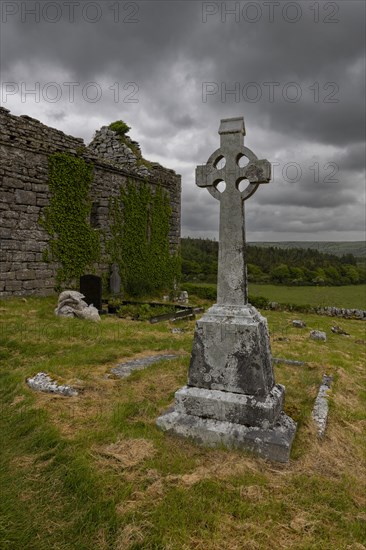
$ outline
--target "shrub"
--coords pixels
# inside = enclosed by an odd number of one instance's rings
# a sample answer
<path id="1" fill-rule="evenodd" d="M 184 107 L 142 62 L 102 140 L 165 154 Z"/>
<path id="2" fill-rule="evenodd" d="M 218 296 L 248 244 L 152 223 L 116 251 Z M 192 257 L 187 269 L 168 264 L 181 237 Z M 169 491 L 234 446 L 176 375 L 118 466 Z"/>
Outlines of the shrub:
<path id="1" fill-rule="evenodd" d="M 202 299 L 210 300 L 215 301 L 217 296 L 217 292 L 216 287 L 207 285 L 197 285 L 190 283 L 186 283 L 181 286 L 181 289 L 186 291 L 190 294 L 192 294 Z"/>
<path id="2" fill-rule="evenodd" d="M 114 122 L 109 125 L 109 129 L 110 129 L 115 132 L 120 136 L 124 136 L 128 133 L 131 128 L 124 121 L 120 120 Z"/>

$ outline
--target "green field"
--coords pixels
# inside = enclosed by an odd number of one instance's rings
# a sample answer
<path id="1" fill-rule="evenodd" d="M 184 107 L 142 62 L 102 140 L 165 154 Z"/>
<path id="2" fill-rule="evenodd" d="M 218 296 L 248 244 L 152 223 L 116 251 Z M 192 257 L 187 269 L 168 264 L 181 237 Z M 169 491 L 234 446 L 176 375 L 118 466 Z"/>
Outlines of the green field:
<path id="1" fill-rule="evenodd" d="M 55 298 L 6 299 L 0 303 L 0 394 L 1 398 L 0 437 L 2 448 L 0 455 L 0 548 L 6 550 L 185 550 L 364 549 L 365 496 L 364 413 L 363 381 L 364 369 L 364 323 L 356 320 L 340 320 L 349 337 L 331 333 L 332 319 L 312 314 L 301 314 L 307 329 L 292 328 L 292 313 L 267 311 L 273 356 L 307 361 L 302 368 L 281 364 L 275 366 L 276 381 L 286 385 L 285 410 L 298 424 L 289 464 L 275 464 L 243 452 L 202 448 L 188 441 L 169 436 L 156 428 L 155 419 L 173 403 L 175 391 L 186 383 L 195 322 L 183 320 L 178 324 L 185 332 L 172 335 L 173 324 L 166 322 L 153 325 L 105 315 L 99 323 L 54 317 Z M 325 439 L 318 440 L 311 412 L 324 373 L 335 376 L 330 398 L 330 417 Z M 112 367 L 124 360 L 162 352 L 181 354 L 176 360 L 159 362 L 124 379 L 107 377 Z M 79 396 L 70 398 L 31 391 L 25 383 L 26 377 L 41 371 L 61 382 L 79 388 Z M 311 328 L 327 331 L 328 342 L 314 342 L 308 338 Z"/>
<path id="2" fill-rule="evenodd" d="M 332 306 L 341 308 L 358 309 L 366 310 L 366 285 L 332 286 L 292 286 L 249 283 L 249 295 L 253 297 L 261 296 L 270 301 L 286 304 L 309 305 L 314 307 L 319 306 Z M 216 284 L 195 282 L 191 284 L 196 287 L 201 287 L 216 290 Z M 195 293 L 189 289 L 191 283 L 185 283 L 184 287 L 193 294 Z"/>
<path id="3" fill-rule="evenodd" d="M 302 287 L 249 283 L 249 293 L 254 296 L 263 296 L 271 301 L 275 301 L 281 303 L 290 303 L 302 305 L 308 304 L 312 306 L 332 306 L 344 308 L 349 308 L 366 309 L 366 285 L 356 285 L 329 287 L 309 286 Z"/>

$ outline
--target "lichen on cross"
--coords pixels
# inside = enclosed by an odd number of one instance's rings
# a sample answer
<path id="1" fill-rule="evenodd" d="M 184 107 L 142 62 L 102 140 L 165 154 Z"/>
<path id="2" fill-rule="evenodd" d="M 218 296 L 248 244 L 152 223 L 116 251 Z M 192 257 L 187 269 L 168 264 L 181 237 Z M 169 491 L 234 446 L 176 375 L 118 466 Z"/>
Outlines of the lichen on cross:
<path id="1" fill-rule="evenodd" d="M 221 305 L 231 305 L 240 306 L 248 303 L 245 231 L 244 201 L 254 194 L 261 183 L 269 183 L 271 176 L 271 164 L 265 159 L 259 160 L 251 150 L 244 146 L 245 127 L 243 117 L 238 118 L 222 119 L 219 130 L 220 138 L 220 147 L 209 158 L 206 165 L 196 167 L 196 184 L 200 187 L 207 188 L 211 195 L 220 201 L 219 252 L 217 303 Z M 243 180 L 249 181 L 247 186 L 242 192 L 239 186 Z M 217 185 L 224 180 L 226 186 L 221 193 Z M 245 166 L 240 165 L 244 156 L 250 162 Z"/>

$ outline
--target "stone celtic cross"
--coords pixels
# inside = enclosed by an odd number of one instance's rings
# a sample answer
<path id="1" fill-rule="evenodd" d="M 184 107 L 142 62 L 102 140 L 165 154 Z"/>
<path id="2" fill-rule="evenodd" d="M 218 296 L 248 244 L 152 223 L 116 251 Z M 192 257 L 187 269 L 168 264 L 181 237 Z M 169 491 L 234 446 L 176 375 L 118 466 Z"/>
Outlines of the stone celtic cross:
<path id="1" fill-rule="evenodd" d="M 258 160 L 255 154 L 243 145 L 243 138 L 245 134 L 243 118 L 222 119 L 220 127 L 221 146 L 210 157 L 206 165 L 196 167 L 196 182 L 199 187 L 206 187 L 213 197 L 220 201 L 220 230 L 217 303 L 212 305 L 196 323 L 187 383 L 175 393 L 175 406 L 157 419 L 157 425 L 167 432 L 183 437 L 189 437 L 198 443 L 212 447 L 221 446 L 249 450 L 269 459 L 284 462 L 288 461 L 292 443 L 296 430 L 296 423 L 283 412 L 285 389 L 281 384 L 275 384 L 267 320 L 247 300 L 247 286 L 244 217 L 244 201 L 252 195 L 261 183 L 268 183 L 271 176 L 271 164 L 266 160 Z M 221 192 L 217 185 L 223 180 L 226 184 L 225 190 Z M 247 179 L 247 187 L 242 191 L 240 183 Z M 241 162 L 242 156 L 249 160 L 245 168 Z"/>
<path id="2" fill-rule="evenodd" d="M 209 158 L 206 165 L 196 167 L 196 184 L 200 187 L 207 188 L 211 195 L 220 202 L 219 250 L 217 304 L 222 305 L 244 305 L 248 302 L 245 235 L 244 201 L 254 194 L 260 184 L 269 182 L 271 178 L 271 165 L 268 160 L 259 160 L 251 150 L 244 146 L 245 127 L 243 117 L 221 120 L 219 131 L 221 141 L 220 146 Z M 248 185 L 242 192 L 239 187 L 242 180 L 248 180 Z M 221 193 L 217 186 L 223 180 L 226 185 L 225 190 Z M 249 162 L 244 168 L 240 166 L 242 157 L 248 158 Z"/>

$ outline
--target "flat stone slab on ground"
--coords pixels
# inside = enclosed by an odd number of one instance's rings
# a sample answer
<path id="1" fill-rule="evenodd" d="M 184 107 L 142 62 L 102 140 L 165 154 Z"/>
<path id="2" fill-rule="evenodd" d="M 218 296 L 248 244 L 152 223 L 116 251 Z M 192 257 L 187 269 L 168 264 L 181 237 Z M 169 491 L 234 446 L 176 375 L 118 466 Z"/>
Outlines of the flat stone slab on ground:
<path id="1" fill-rule="evenodd" d="M 157 419 L 158 427 L 171 434 L 192 439 L 197 444 L 210 447 L 218 447 L 222 445 L 227 448 L 234 448 L 253 452 L 264 458 L 284 463 L 288 462 L 292 443 L 296 430 L 296 423 L 282 412 L 277 423 L 271 428 L 249 427 L 233 423 L 214 420 L 180 413 L 176 411 L 169 411 Z"/>
<path id="2" fill-rule="evenodd" d="M 333 378 L 332 376 L 323 375 L 322 383 L 319 390 L 314 406 L 312 413 L 312 416 L 317 426 L 318 430 L 318 435 L 321 439 L 324 436 L 327 423 L 328 413 L 329 409 L 328 400 L 328 394 Z"/>
<path id="3" fill-rule="evenodd" d="M 180 356 L 177 354 L 160 354 L 158 355 L 148 356 L 118 364 L 116 367 L 111 369 L 111 372 L 117 376 L 123 378 L 129 376 L 133 371 L 137 370 L 141 370 L 151 365 L 162 360 L 170 360 L 175 359 Z"/>

